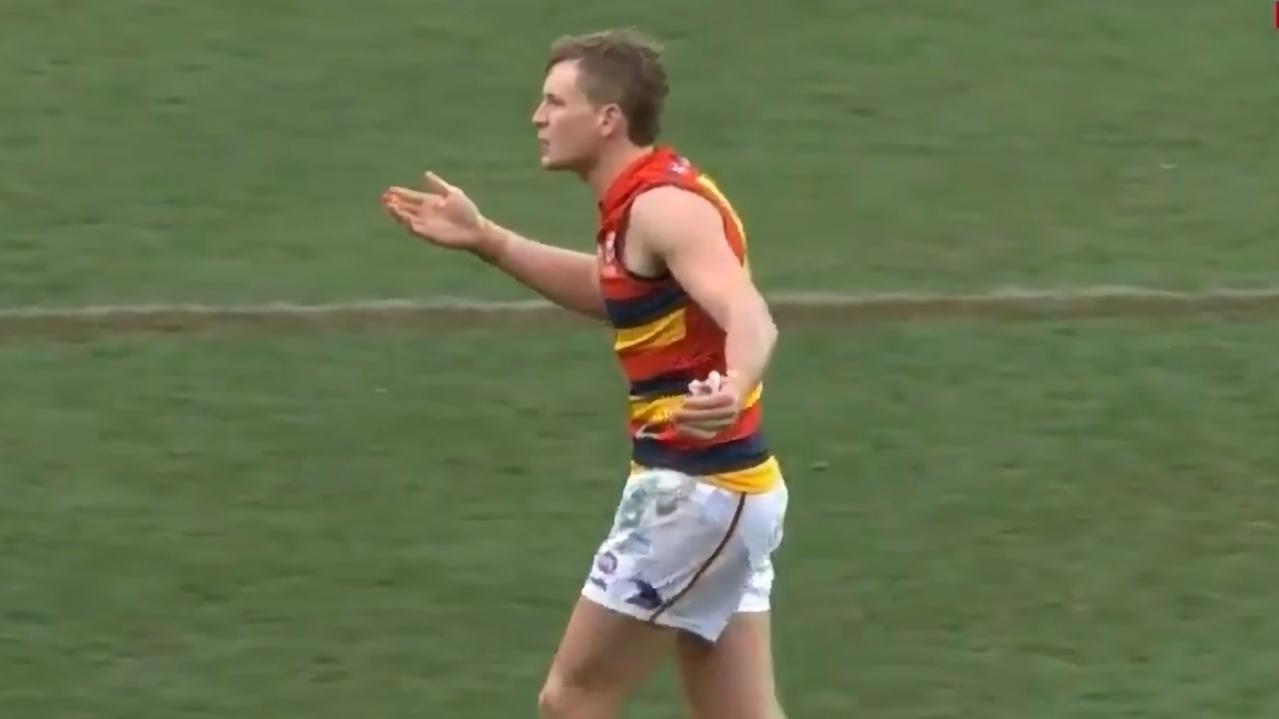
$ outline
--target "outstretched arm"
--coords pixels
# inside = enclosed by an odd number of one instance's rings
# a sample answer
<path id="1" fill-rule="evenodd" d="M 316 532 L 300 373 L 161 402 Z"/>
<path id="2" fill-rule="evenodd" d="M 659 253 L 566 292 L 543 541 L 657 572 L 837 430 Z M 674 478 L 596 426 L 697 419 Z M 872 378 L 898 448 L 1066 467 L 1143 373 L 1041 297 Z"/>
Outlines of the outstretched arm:
<path id="1" fill-rule="evenodd" d="M 423 191 L 391 186 L 383 195 L 383 204 L 395 219 L 413 234 L 435 245 L 449 249 L 469 251 L 559 306 L 598 319 L 604 319 L 606 314 L 597 276 L 596 259 L 593 255 L 551 246 L 524 237 L 485 218 L 466 194 L 429 171 L 425 176 Z"/>
<path id="2" fill-rule="evenodd" d="M 483 239 L 473 252 L 483 260 L 557 305 L 596 319 L 606 319 L 606 314 L 599 283 L 596 257 L 590 254 L 553 246 L 523 237 L 515 232 L 486 220 L 484 224 Z"/>

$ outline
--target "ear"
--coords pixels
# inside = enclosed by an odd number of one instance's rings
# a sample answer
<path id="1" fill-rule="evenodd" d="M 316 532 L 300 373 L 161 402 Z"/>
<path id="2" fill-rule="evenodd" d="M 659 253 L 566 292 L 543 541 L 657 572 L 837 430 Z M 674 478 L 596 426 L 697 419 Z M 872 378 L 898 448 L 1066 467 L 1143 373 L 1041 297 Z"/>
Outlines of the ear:
<path id="1" fill-rule="evenodd" d="M 620 132 L 625 132 L 625 117 L 620 107 L 617 103 L 607 103 L 600 108 L 598 112 L 600 130 L 607 136 L 612 136 Z"/>

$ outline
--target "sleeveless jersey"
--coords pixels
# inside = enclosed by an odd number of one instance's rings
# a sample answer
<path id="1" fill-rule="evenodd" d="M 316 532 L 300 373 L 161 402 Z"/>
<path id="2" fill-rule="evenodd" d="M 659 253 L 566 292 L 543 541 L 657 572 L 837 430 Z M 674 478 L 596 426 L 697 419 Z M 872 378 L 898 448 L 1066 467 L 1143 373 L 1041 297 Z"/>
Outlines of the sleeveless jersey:
<path id="1" fill-rule="evenodd" d="M 672 185 L 705 197 L 720 211 L 728 244 L 747 269 L 746 238 L 739 216 L 712 180 L 669 147 L 660 147 L 632 163 L 614 180 L 600 201 L 597 246 L 600 286 L 614 337 L 614 352 L 629 385 L 629 424 L 633 466 L 667 468 L 695 476 L 732 491 L 755 493 L 769 491 L 780 478 L 780 467 L 767 446 L 761 431 L 761 386 L 753 389 L 736 423 L 709 441 L 677 436 L 669 417 L 687 395 L 690 381 L 705 378 L 713 370 L 722 374 L 726 371 L 725 334 L 710 315 L 689 298 L 669 273 L 656 277 L 640 277 L 622 264 L 623 248 L 632 202 L 645 190 Z"/>

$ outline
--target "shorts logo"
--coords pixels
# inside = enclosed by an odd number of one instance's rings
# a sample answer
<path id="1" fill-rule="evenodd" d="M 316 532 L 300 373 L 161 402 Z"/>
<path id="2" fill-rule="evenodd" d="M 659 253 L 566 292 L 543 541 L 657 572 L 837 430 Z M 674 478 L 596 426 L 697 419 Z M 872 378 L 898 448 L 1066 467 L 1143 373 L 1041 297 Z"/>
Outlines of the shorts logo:
<path id="1" fill-rule="evenodd" d="M 596 562 L 596 568 L 602 573 L 606 575 L 611 575 L 616 571 L 618 564 L 618 560 L 615 554 L 610 551 L 606 551 L 598 556 Z"/>
<path id="2" fill-rule="evenodd" d="M 636 605 L 649 610 L 654 610 L 658 609 L 663 605 L 664 601 L 660 593 L 650 584 L 642 580 L 636 579 L 631 580 L 637 587 L 636 593 L 631 596 L 627 599 L 627 603 Z"/>

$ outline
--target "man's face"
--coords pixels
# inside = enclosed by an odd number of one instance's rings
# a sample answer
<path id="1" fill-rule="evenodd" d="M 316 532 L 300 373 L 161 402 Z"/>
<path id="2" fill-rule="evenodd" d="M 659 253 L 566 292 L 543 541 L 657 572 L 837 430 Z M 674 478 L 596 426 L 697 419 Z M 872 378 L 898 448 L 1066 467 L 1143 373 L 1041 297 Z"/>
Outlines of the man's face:
<path id="1" fill-rule="evenodd" d="M 565 61 L 552 66 L 544 80 L 542 98 L 532 117 L 532 121 L 537 131 L 541 164 L 544 169 L 583 169 L 594 163 L 610 134 L 616 131 L 619 113 L 615 105 L 595 106 L 584 93 L 579 82 L 579 69 L 576 61 Z"/>

